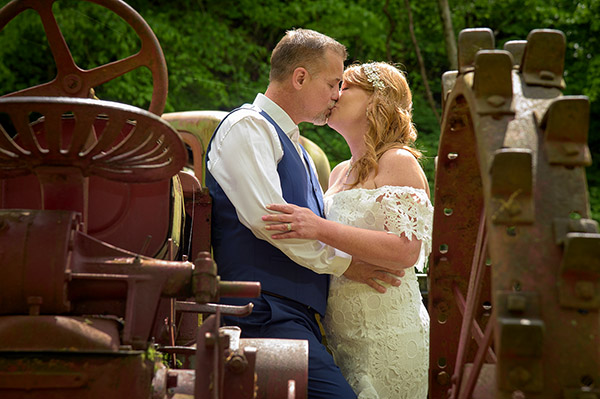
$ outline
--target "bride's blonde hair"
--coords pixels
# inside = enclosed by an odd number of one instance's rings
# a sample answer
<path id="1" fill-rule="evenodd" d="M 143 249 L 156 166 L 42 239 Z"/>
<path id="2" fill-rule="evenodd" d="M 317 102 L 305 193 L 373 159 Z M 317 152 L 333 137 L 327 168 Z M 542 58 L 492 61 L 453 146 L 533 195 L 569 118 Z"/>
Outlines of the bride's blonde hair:
<path id="1" fill-rule="evenodd" d="M 394 66 L 384 62 L 374 63 L 350 66 L 344 72 L 343 78 L 345 83 L 356 86 L 370 93 L 371 97 L 366 111 L 369 128 L 364 138 L 366 152 L 360 159 L 354 160 L 352 168 L 356 171 L 357 176 L 356 181 L 350 186 L 354 187 L 366 181 L 370 174 L 378 171 L 378 161 L 385 152 L 394 148 L 401 148 L 405 149 L 418 159 L 423 155 L 414 146 L 417 136 L 417 132 L 412 120 L 412 95 L 404 73 Z"/>

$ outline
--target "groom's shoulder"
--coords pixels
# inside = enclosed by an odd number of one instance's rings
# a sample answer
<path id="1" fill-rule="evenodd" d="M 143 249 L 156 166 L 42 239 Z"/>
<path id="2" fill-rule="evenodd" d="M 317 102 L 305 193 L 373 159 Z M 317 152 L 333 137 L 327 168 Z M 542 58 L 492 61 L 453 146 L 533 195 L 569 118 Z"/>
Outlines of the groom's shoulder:
<path id="1" fill-rule="evenodd" d="M 239 123 L 246 120 L 252 122 L 259 120 L 260 121 L 267 121 L 260 113 L 261 109 L 251 104 L 245 104 L 231 111 L 223 120 L 222 124 L 230 127 Z"/>
<path id="2" fill-rule="evenodd" d="M 225 116 L 214 133 L 217 141 L 224 141 L 226 137 L 251 136 L 255 135 L 273 137 L 277 137 L 277 134 L 272 126 L 261 113 L 261 109 L 251 104 L 247 104 L 235 109 Z"/>

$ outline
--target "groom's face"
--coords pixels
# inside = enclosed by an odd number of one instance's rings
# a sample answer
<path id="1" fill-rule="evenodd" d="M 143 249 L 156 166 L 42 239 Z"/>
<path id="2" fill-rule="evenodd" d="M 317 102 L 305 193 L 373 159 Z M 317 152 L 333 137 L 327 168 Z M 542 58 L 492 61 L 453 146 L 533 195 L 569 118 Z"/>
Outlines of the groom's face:
<path id="1" fill-rule="evenodd" d="M 305 98 L 305 108 L 309 121 L 316 125 L 324 125 L 331 111 L 339 97 L 339 84 L 342 78 L 344 58 L 329 49 L 325 54 L 324 58 L 320 64 L 320 68 L 310 75 Z"/>

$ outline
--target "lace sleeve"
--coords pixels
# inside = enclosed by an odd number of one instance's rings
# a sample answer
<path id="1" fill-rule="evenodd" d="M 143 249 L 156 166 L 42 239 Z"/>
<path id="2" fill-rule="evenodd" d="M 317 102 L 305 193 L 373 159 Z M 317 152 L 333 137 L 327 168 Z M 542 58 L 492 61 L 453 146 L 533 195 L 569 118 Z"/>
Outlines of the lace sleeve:
<path id="1" fill-rule="evenodd" d="M 377 198 L 381 205 L 384 217 L 384 228 L 389 232 L 399 236 L 404 233 L 407 238 L 412 240 L 413 236 L 422 242 L 422 249 L 426 257 L 431 251 L 431 240 L 433 216 L 433 207 L 427 195 L 424 190 L 408 187 L 386 186 L 382 195 Z"/>

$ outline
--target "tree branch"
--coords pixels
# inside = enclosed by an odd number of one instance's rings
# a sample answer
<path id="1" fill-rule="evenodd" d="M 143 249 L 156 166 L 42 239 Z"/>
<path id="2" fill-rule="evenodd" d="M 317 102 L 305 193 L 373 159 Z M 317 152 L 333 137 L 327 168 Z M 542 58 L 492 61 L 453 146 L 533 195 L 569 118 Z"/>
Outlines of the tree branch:
<path id="1" fill-rule="evenodd" d="M 410 6 L 409 0 L 405 0 L 405 5 L 409 21 L 409 29 L 411 37 L 415 50 L 418 62 L 420 66 L 420 70 L 424 85 L 427 99 L 434 114 L 439 124 L 440 118 L 436 108 L 436 105 L 429 85 L 425 67 L 424 63 L 417 40 L 414 30 L 414 26 L 412 14 Z"/>
<path id="2" fill-rule="evenodd" d="M 451 71 L 452 70 L 458 70 L 458 64 L 457 47 L 453 27 L 450 9 L 449 7 L 448 0 L 438 0 L 439 10 L 443 26 L 445 43 L 446 45 L 446 51 Z"/>
<path id="3" fill-rule="evenodd" d="M 392 59 L 390 45 L 391 39 L 396 28 L 396 21 L 392 17 L 389 11 L 389 0 L 386 0 L 385 5 L 384 3 L 383 11 L 389 21 L 390 27 L 386 37 L 385 47 L 386 49 L 386 56 L 389 62 L 392 62 Z"/>

